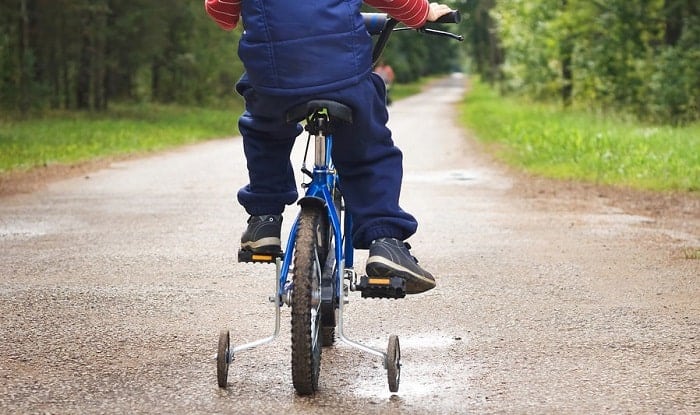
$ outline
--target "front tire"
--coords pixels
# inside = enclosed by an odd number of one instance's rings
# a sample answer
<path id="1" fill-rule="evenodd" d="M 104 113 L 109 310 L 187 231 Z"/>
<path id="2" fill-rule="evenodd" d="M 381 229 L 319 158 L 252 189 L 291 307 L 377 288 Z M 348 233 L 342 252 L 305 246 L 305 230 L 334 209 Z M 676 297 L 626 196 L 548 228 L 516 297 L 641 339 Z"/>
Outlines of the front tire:
<path id="1" fill-rule="evenodd" d="M 312 395 L 318 388 L 322 340 L 321 303 L 321 281 L 322 267 L 321 258 L 326 258 L 326 253 L 322 250 L 327 248 L 326 239 L 328 224 L 326 213 L 320 209 L 302 208 L 299 218 L 294 254 L 293 283 L 291 313 L 292 331 L 292 378 L 294 387 L 299 395 Z"/>

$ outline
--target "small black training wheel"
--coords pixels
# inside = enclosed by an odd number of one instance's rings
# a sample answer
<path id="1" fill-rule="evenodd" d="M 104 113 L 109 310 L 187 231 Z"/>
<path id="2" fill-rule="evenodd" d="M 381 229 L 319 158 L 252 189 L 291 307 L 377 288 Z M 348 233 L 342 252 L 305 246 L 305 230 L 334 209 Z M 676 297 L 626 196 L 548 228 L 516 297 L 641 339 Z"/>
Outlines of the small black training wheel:
<path id="1" fill-rule="evenodd" d="M 399 388 L 401 363 L 400 365 L 400 349 L 398 336 L 392 334 L 389 338 L 386 359 L 386 365 L 389 388 L 391 392 L 397 392 Z"/>
<path id="2" fill-rule="evenodd" d="M 221 330 L 218 343 L 217 362 L 217 378 L 219 387 L 226 388 L 227 386 L 228 369 L 230 362 L 229 356 L 230 350 L 230 336 L 228 330 Z"/>

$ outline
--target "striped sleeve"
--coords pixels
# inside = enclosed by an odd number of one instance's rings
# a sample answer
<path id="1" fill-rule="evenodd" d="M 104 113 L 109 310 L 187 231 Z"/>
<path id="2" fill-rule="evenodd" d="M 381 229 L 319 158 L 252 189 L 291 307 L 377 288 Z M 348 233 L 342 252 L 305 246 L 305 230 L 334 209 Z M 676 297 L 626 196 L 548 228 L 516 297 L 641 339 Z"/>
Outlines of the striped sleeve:
<path id="1" fill-rule="evenodd" d="M 205 10 L 214 21 L 224 30 L 231 30 L 236 27 L 240 17 L 241 0 L 205 0 Z"/>
<path id="2" fill-rule="evenodd" d="M 366 4 L 392 16 L 406 25 L 413 28 L 417 28 L 423 26 L 426 22 L 429 10 L 429 3 L 425 0 L 363 0 Z"/>

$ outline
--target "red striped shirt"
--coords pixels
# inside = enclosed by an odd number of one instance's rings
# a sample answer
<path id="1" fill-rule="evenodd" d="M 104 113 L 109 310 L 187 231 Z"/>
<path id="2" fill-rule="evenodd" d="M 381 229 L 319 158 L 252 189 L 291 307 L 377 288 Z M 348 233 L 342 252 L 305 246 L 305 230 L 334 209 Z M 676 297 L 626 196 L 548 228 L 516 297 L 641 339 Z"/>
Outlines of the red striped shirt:
<path id="1" fill-rule="evenodd" d="M 429 3 L 425 0 L 363 0 L 366 4 L 388 14 L 410 27 L 415 28 L 423 26 L 426 22 L 429 10 Z"/>
<path id="2" fill-rule="evenodd" d="M 426 21 L 429 9 L 429 5 L 427 0 L 363 0 L 366 4 L 392 16 L 406 25 L 415 28 L 423 26 Z M 236 27 L 240 17 L 241 0 L 205 0 L 205 7 L 206 11 L 221 28 L 225 30 L 231 30 Z"/>
<path id="3" fill-rule="evenodd" d="M 205 10 L 220 27 L 225 30 L 231 30 L 235 28 L 240 18 L 241 0 L 205 0 Z"/>

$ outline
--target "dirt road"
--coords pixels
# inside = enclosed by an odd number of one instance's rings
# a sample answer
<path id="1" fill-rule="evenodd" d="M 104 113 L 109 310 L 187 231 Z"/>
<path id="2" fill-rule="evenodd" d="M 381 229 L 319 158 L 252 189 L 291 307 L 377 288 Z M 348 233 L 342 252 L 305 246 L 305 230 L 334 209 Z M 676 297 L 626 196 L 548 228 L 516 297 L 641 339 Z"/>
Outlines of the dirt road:
<path id="1" fill-rule="evenodd" d="M 346 334 L 382 349 L 390 334 L 398 334 L 402 348 L 402 376 L 399 394 L 391 395 L 380 360 L 342 344 L 324 351 L 319 393 L 309 399 L 295 396 L 290 380 L 289 308 L 282 309 L 282 334 L 274 343 L 238 355 L 230 369 L 228 390 L 217 388 L 214 357 L 219 329 L 230 328 L 234 344 L 266 336 L 272 331 L 272 309 L 267 300 L 273 285 L 273 268 L 235 263 L 235 252 L 246 217 L 235 201 L 236 188 L 246 180 L 240 138 L 211 142 L 139 160 L 120 162 L 82 177 L 58 181 L 36 192 L 0 197 L 0 413 L 286 413 L 452 414 L 459 413 L 700 413 L 700 260 L 691 258 L 700 244 L 700 204 L 686 200 L 672 217 L 616 204 L 621 192 L 523 178 L 491 162 L 455 123 L 455 104 L 463 93 L 463 80 L 454 77 L 391 107 L 391 122 L 397 143 L 404 149 L 406 173 L 401 205 L 420 219 L 419 231 L 410 241 L 421 264 L 438 276 L 437 289 L 398 301 L 362 300 L 354 293 L 347 308 Z M 355 269 L 361 272 L 367 253 L 359 252 Z"/>

